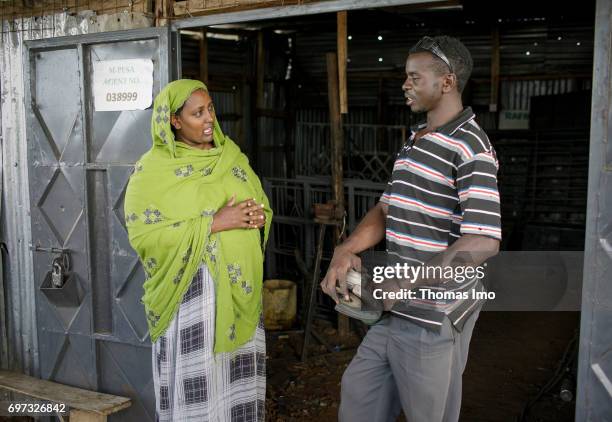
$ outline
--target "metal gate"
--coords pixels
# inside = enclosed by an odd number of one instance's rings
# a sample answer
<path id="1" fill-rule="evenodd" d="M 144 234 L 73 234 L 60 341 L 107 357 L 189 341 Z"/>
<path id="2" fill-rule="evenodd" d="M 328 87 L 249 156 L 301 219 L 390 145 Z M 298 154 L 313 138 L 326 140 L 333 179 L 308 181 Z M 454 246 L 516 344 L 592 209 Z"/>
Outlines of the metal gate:
<path id="1" fill-rule="evenodd" d="M 612 24 L 612 0 L 598 0 L 596 8 L 593 89 L 588 199 L 582 303 L 577 402 L 576 407 L 576 421 L 612 421 L 612 314 L 612 216 L 612 36 L 610 31 Z"/>
<path id="2" fill-rule="evenodd" d="M 141 299 L 144 274 L 136 256 L 128 242 L 123 212 L 124 192 L 133 164 L 150 146 L 150 121 L 152 109 L 131 111 L 93 111 L 92 70 L 94 61 L 144 58 L 153 60 L 153 97 L 169 80 L 171 40 L 169 28 L 144 29 L 28 42 L 24 51 L 26 92 L 27 137 L 31 205 L 32 241 L 38 326 L 40 371 L 43 378 L 93 390 L 131 397 L 133 406 L 114 417 L 115 421 L 146 421 L 155 419 L 150 343 Z M 52 262 L 63 254 L 70 268 L 62 288 L 53 288 Z"/>

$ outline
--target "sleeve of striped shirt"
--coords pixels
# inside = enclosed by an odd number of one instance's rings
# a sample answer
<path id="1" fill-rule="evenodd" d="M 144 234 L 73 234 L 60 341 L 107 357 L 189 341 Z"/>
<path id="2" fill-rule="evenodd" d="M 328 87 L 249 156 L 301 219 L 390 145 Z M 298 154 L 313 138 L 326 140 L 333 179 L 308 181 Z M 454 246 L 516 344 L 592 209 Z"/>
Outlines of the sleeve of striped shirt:
<path id="1" fill-rule="evenodd" d="M 389 203 L 389 196 L 391 193 L 391 188 L 392 184 L 390 181 L 385 189 L 379 200 L 381 202 L 388 205 Z"/>
<path id="2" fill-rule="evenodd" d="M 460 206 L 462 213 L 462 221 L 460 229 L 461 234 L 474 234 L 488 236 L 501 240 L 501 227 L 500 204 L 497 180 L 498 165 L 494 150 L 477 154 L 465 161 L 458 167 L 457 176 L 457 186 Z"/>

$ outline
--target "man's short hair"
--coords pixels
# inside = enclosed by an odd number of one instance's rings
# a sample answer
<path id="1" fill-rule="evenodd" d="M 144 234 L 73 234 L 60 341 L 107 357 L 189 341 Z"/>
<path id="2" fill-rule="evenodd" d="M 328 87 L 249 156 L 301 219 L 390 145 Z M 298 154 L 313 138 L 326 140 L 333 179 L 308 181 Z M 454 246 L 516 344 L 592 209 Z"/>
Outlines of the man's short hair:
<path id="1" fill-rule="evenodd" d="M 437 36 L 433 38 L 452 66 L 452 70 L 455 74 L 457 79 L 457 88 L 460 93 L 463 91 L 471 75 L 473 67 L 473 61 L 470 53 L 463 43 L 456 38 L 445 36 Z M 448 73 L 448 67 L 444 61 L 427 49 L 419 48 L 418 43 L 410 49 L 409 54 L 427 51 L 434 57 L 436 65 L 434 70 L 439 74 L 443 74 Z"/>

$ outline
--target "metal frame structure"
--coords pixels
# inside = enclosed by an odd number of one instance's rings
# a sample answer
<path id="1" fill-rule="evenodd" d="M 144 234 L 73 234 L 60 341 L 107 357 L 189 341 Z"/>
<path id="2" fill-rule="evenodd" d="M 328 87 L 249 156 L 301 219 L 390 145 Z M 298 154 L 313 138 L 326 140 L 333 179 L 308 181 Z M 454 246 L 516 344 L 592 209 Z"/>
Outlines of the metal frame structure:
<path id="1" fill-rule="evenodd" d="M 114 420 L 153 420 L 150 364 L 143 356 L 150 354 L 150 343 L 143 309 L 140 305 L 141 288 L 144 277 L 137 256 L 129 246 L 123 213 L 123 201 L 127 182 L 135 161 L 150 147 L 149 128 L 152 109 L 111 112 L 96 111 L 93 105 L 92 72 L 94 61 L 133 58 L 151 59 L 153 63 L 153 96 L 169 82 L 172 66 L 170 28 L 162 27 L 39 40 L 26 42 L 23 51 L 30 198 L 33 262 L 33 286 L 35 297 L 39 351 L 38 361 L 40 377 L 84 388 L 130 396 L 136 405 L 119 415 L 112 416 Z M 63 257 L 70 253 L 71 268 L 62 287 L 51 288 L 49 284 L 52 256 L 59 254 Z M 61 108 L 64 98 L 71 98 L 72 102 Z"/>
<path id="2" fill-rule="evenodd" d="M 442 2 L 442 0 L 435 0 L 425 2 L 421 0 L 333 0 L 299 5 L 291 5 L 217 14 L 178 20 L 172 23 L 172 28 L 177 30 L 190 28 L 224 24 L 249 22 L 266 19 L 279 19 L 298 16 L 302 16 L 343 11 L 398 6 L 425 3 L 433 3 Z"/>
<path id="3" fill-rule="evenodd" d="M 612 285 L 610 277 L 612 270 L 612 71 L 612 0 L 598 0 L 596 8 L 595 37 L 595 47 L 591 125 L 587 216 L 581 320 L 579 362 L 577 386 L 576 421 L 599 421 L 608 420 L 612 414 L 612 329 Z"/>
<path id="4" fill-rule="evenodd" d="M 589 183 L 581 332 L 576 421 L 603 420 L 612 413 L 612 333 L 609 329 L 612 318 L 612 285 L 609 281 L 609 275 L 612 270 L 612 259 L 610 215 L 612 211 L 612 90 L 611 85 L 612 49 L 611 32 L 612 0 L 598 0 L 596 9 L 595 38 L 595 59 L 593 81 L 592 117 L 589 165 Z M 12 262 L 9 283 L 14 286 L 25 286 L 18 294 L 18 303 L 11 303 L 11 319 L 17 322 L 16 329 L 21 337 L 31 337 L 20 343 L 23 350 L 16 351 L 26 372 L 37 373 L 38 347 L 35 337 L 34 292 L 32 256 L 28 243 L 31 233 L 28 212 L 29 204 L 27 180 L 28 176 L 24 145 L 12 144 L 6 147 L 3 159 L 6 180 L 14 182 L 13 188 L 6 189 L 7 203 L 19 210 L 10 212 L 7 221 L 8 238 L 15 243 L 9 245 Z M 265 19 L 274 19 L 358 9 L 386 7 L 423 3 L 415 0 L 335 0 L 318 3 L 268 8 L 183 19 L 171 24 L 172 47 L 168 54 L 180 59 L 180 29 L 232 23 L 249 22 Z M 3 92 L 15 88 L 21 93 L 28 75 L 22 73 L 18 65 L 12 63 L 11 68 L 15 71 L 14 86 L 3 86 Z M 24 107 L 20 106 L 7 126 L 14 131 L 25 125 Z M 100 34 L 100 40 L 118 40 L 120 35 L 137 36 L 137 29 L 124 32 L 112 32 Z M 63 44 L 72 36 L 60 39 L 46 39 L 31 45 L 52 47 Z M 181 77 L 180 61 L 168 59 L 178 65 L 171 70 L 171 79 Z M 3 131 L 3 140 L 17 140 L 19 136 Z"/>

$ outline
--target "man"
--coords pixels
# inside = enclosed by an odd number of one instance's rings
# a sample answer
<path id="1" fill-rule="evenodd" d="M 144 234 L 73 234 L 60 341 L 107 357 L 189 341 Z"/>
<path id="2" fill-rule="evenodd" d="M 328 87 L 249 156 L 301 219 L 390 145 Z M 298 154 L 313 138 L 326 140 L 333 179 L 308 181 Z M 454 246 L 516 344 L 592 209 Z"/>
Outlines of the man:
<path id="1" fill-rule="evenodd" d="M 458 39 L 443 36 L 434 38 L 424 37 L 411 49 L 406 64 L 406 80 L 402 86 L 407 104 L 413 112 L 426 112 L 427 122 L 416 130 L 397 156 L 391 179 L 378 204 L 370 210 L 349 238 L 336 248 L 326 276 L 320 286 L 338 303 L 338 292 L 347 300 L 346 273 L 351 268 L 360 269 L 361 262 L 357 254 L 375 245 L 385 237 L 389 263 L 455 267 L 459 264 L 476 267 L 498 252 L 501 235 L 500 211 L 496 177 L 498 166 L 495 152 L 485 133 L 476 123 L 471 109 L 462 105 L 461 94 L 471 74 L 472 62 L 470 53 Z M 470 338 L 483 301 L 470 297 L 465 299 L 425 300 L 426 296 L 418 296 L 421 300 L 385 301 L 386 316 L 369 330 L 343 377 L 339 421 L 394 421 L 402 408 L 408 422 L 456 422 L 459 417 L 462 387 L 462 374 L 466 364 Z M 474 278 L 463 283 L 429 276 L 411 280 L 391 280 L 397 288 L 408 286 L 413 291 L 483 291 L 480 279 Z"/>

